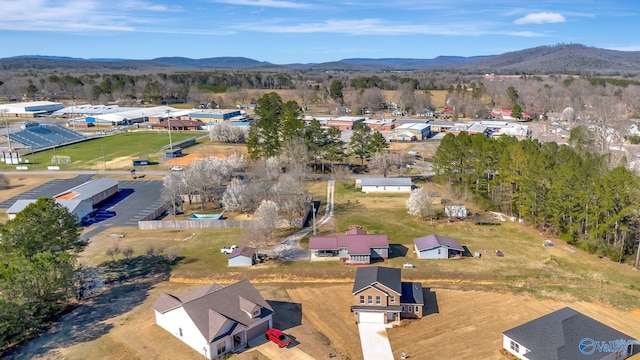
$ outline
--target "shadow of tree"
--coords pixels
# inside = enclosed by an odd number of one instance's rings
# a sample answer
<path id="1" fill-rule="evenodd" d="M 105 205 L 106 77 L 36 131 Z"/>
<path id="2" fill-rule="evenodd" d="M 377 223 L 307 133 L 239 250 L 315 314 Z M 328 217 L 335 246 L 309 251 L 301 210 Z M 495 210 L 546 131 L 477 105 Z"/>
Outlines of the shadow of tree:
<path id="1" fill-rule="evenodd" d="M 49 329 L 38 337 L 25 343 L 8 355 L 7 359 L 30 359 L 47 353 L 58 348 L 64 348 L 80 343 L 93 340 L 107 333 L 114 326 L 106 321 L 112 318 L 128 312 L 143 302 L 146 298 L 150 289 L 157 283 L 164 281 L 169 278 L 171 269 L 180 259 L 171 262 L 162 256 L 140 256 L 133 258 L 107 262 L 99 266 L 103 271 L 106 285 L 106 289 L 90 298 L 82 300 L 76 308 L 56 321 Z"/>

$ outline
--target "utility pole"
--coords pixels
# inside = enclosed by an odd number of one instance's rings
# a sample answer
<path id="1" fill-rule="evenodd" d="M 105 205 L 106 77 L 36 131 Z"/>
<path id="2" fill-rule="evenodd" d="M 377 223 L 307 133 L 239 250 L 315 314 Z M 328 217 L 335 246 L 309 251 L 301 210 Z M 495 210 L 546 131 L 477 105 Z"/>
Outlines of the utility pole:
<path id="1" fill-rule="evenodd" d="M 312 206 L 312 210 L 313 228 L 313 234 L 315 235 L 317 234 L 316 221 L 316 213 L 315 202 L 312 198 L 311 204 Z"/>

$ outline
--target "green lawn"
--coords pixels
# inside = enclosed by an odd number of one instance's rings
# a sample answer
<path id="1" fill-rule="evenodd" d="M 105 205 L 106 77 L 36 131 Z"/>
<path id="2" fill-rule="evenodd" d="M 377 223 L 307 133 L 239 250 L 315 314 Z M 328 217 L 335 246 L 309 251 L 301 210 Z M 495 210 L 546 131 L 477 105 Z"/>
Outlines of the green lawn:
<path id="1" fill-rule="evenodd" d="M 403 277 L 421 282 L 426 286 L 436 286 L 454 289 L 471 289 L 525 293 L 544 298 L 566 298 L 607 303 L 626 309 L 637 307 L 637 300 L 640 296 L 640 273 L 632 270 L 630 266 L 615 263 L 578 250 L 574 253 L 566 250 L 564 242 L 552 238 L 556 246 L 543 248 L 542 244 L 547 237 L 526 225 L 515 222 L 504 222 L 497 225 L 477 225 L 467 219 L 451 222 L 441 219 L 433 224 L 408 215 L 405 204 L 408 194 L 364 194 L 353 188 L 337 184 L 335 198 L 335 219 L 318 231 L 319 236 L 345 232 L 350 226 L 358 225 L 369 232 L 387 234 L 393 251 L 391 258 L 378 265 L 400 267 L 407 263 L 413 263 L 416 268 L 403 270 Z M 181 258 L 172 270 L 172 277 L 196 281 L 225 277 L 229 281 L 245 279 L 274 282 L 286 281 L 301 282 L 351 281 L 357 268 L 343 265 L 337 261 L 301 262 L 285 262 L 273 261 L 247 269 L 227 267 L 227 256 L 220 253 L 219 248 L 232 244 L 243 244 L 244 235 L 242 229 L 198 229 L 178 231 L 149 231 L 125 230 L 127 236 L 120 238 L 104 233 L 94 240 L 85 254 L 85 260 L 95 264 L 108 260 L 104 251 L 114 244 L 133 247 L 136 255 L 143 254 L 149 246 L 163 248 L 165 253 L 174 248 Z M 418 260 L 413 250 L 413 239 L 434 233 L 454 238 L 473 252 L 482 253 L 481 258 L 466 258 L 459 260 Z M 318 199 L 322 200 L 319 216 L 323 214 L 326 195 L 326 182 L 315 182 L 310 185 L 310 192 Z M 503 251 L 504 257 L 495 256 L 495 249 Z M 303 246 L 308 246 L 305 238 Z"/>
<path id="2" fill-rule="evenodd" d="M 169 144 L 169 137 L 167 132 L 149 132 L 127 132 L 98 139 L 74 144 L 32 154 L 26 152 L 21 156 L 28 158 L 30 163 L 30 169 L 44 169 L 51 164 L 53 155 L 70 156 L 71 164 L 59 164 L 61 170 L 105 170 L 123 169 L 131 167 L 131 158 L 136 158 L 140 156 L 149 156 L 150 160 L 158 162 L 164 157 L 160 150 L 164 146 Z M 181 132 L 173 131 L 172 136 L 172 141 L 177 142 L 192 137 L 204 134 L 203 132 Z M 15 166 L 3 166 L 2 170 L 11 169 Z"/>

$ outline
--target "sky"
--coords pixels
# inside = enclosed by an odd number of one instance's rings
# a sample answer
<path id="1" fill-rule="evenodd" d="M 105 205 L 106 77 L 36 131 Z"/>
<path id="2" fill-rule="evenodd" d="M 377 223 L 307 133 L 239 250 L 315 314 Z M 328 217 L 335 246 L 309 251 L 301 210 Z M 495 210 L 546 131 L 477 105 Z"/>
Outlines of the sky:
<path id="1" fill-rule="evenodd" d="M 640 3 L 636 0 L 531 0 L 527 1 L 503 0 L 166 0 L 0 0 L 0 57 L 39 55 L 98 58 L 150 59 L 167 56 L 198 58 L 240 56 L 276 64 L 317 63 L 352 58 L 409 58 L 430 59 L 439 56 L 468 56 L 495 55 L 542 45 L 577 43 L 593 47 L 629 51 L 640 51 Z"/>

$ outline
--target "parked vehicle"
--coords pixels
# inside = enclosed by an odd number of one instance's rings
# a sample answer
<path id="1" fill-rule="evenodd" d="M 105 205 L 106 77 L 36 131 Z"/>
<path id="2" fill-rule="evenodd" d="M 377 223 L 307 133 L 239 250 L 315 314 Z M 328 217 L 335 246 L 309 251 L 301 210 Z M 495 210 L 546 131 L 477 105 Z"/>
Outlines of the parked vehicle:
<path id="1" fill-rule="evenodd" d="M 268 330 L 265 333 L 267 340 L 271 341 L 275 343 L 281 348 L 287 347 L 292 341 L 292 339 L 286 334 L 280 330 L 278 329 L 272 328 Z"/>
<path id="2" fill-rule="evenodd" d="M 172 171 L 182 171 L 185 169 L 181 166 L 171 166 L 170 169 Z"/>
<path id="3" fill-rule="evenodd" d="M 231 254 L 232 253 L 234 249 L 238 248 L 238 246 L 236 245 L 232 245 L 230 246 L 224 247 L 221 249 L 221 253 L 227 254 Z"/>

